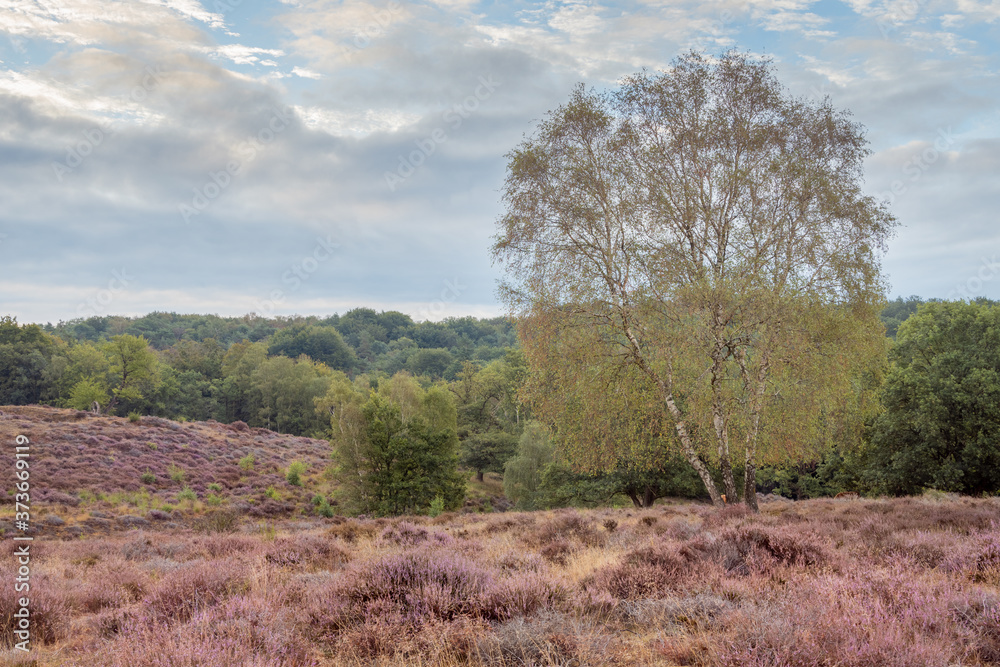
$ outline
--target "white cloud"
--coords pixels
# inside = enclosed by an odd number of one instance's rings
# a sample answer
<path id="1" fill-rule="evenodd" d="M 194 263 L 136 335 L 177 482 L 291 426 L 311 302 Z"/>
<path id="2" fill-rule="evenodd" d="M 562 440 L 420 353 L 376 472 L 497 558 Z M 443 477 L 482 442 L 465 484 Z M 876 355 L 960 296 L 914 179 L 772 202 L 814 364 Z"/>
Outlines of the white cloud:
<path id="1" fill-rule="evenodd" d="M 318 79 L 322 78 L 322 75 L 307 68 L 299 67 L 297 66 L 292 69 L 292 74 L 299 77 L 311 79 Z"/>

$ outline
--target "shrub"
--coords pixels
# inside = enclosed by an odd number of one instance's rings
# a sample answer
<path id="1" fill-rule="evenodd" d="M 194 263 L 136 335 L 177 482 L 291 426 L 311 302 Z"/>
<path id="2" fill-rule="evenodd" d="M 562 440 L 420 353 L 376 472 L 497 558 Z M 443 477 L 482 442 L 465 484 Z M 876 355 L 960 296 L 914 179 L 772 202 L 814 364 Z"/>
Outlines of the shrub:
<path id="1" fill-rule="evenodd" d="M 639 548 L 628 553 L 620 564 L 606 567 L 599 570 L 586 582 L 585 587 L 606 591 L 617 599 L 628 600 L 663 597 L 672 590 L 677 589 L 687 573 L 689 559 L 681 555 L 675 546 L 667 544 L 662 544 Z"/>
<path id="2" fill-rule="evenodd" d="M 141 421 L 142 417 L 141 413 L 137 411 L 133 411 L 128 414 L 128 418 L 129 422 L 134 423 L 138 423 Z"/>
<path id="3" fill-rule="evenodd" d="M 194 564 L 169 572 L 143 604 L 154 622 L 161 621 L 172 623 L 187 621 L 198 611 L 217 603 L 229 595 L 244 590 L 244 572 L 231 561 L 214 561 Z"/>
<path id="4" fill-rule="evenodd" d="M 217 507 L 222 504 L 223 498 L 214 493 L 210 493 L 205 497 L 205 501 L 208 505 Z"/>
<path id="5" fill-rule="evenodd" d="M 272 485 L 265 490 L 265 494 L 269 499 L 279 501 L 281 497 L 280 494 L 275 487 Z"/>
<path id="6" fill-rule="evenodd" d="M 286 473 L 286 480 L 290 485 L 297 486 L 302 486 L 301 476 L 306 470 L 306 464 L 300 461 L 294 461 L 289 467 Z"/>
<path id="7" fill-rule="evenodd" d="M 445 504 L 444 499 L 441 495 L 437 495 L 431 502 L 429 507 L 428 514 L 431 517 L 439 517 L 445 510 Z"/>
<path id="8" fill-rule="evenodd" d="M 239 513 L 233 510 L 217 510 L 206 514 L 195 524 L 195 528 L 199 531 L 211 533 L 215 532 L 220 533 L 228 533 L 237 530 L 239 519 Z"/>
<path id="9" fill-rule="evenodd" d="M 171 480 L 176 482 L 181 483 L 185 480 L 186 475 L 185 471 L 175 464 L 171 463 L 168 467 L 168 475 Z"/>
<path id="10" fill-rule="evenodd" d="M 243 470 L 248 471 L 253 471 L 256 461 L 254 455 L 250 453 L 240 459 L 238 463 L 239 467 Z"/>
<path id="11" fill-rule="evenodd" d="M 146 471 L 142 474 L 140 478 L 143 483 L 148 484 L 152 484 L 155 482 L 156 478 L 149 468 L 147 467 Z"/>
<path id="12" fill-rule="evenodd" d="M 45 575 L 32 574 L 30 598 L 30 635 L 32 644 L 52 644 L 64 638 L 68 633 L 70 622 L 70 610 L 64 598 L 54 592 L 55 587 Z M 0 647 L 9 648 L 22 640 L 13 634 L 16 624 L 14 614 L 21 608 L 16 604 L 21 596 L 12 593 L 0 595 Z"/>
<path id="13" fill-rule="evenodd" d="M 185 486 L 182 491 L 178 493 L 177 497 L 178 501 L 193 501 L 197 500 L 197 496 L 195 492 L 189 487 Z"/>
<path id="14" fill-rule="evenodd" d="M 220 484 L 214 482 L 209 484 L 208 484 L 207 488 L 211 491 L 216 492 L 221 492 L 222 488 Z"/>

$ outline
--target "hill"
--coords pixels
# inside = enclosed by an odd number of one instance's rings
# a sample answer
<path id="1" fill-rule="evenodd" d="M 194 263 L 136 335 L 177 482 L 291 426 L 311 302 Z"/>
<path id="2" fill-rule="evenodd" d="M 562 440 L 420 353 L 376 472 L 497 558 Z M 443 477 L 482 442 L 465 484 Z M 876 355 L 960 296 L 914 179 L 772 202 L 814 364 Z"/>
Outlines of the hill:
<path id="1" fill-rule="evenodd" d="M 276 517 L 312 513 L 312 497 L 332 492 L 332 483 L 322 475 L 330 463 L 330 446 L 327 441 L 279 434 L 264 428 L 251 428 L 241 422 L 222 424 L 214 421 L 181 423 L 155 417 L 144 417 L 137 421 L 73 410 L 36 406 L 0 406 L 0 442 L 12 444 L 19 433 L 30 439 L 32 500 L 67 523 L 61 525 L 47 524 L 46 531 L 89 532 L 124 524 L 144 525 L 135 519 L 181 522 L 216 504 L 253 517 Z M 290 484 L 286 478 L 286 470 L 296 460 L 306 466 L 301 487 Z M 13 487 L 7 487 L 0 497 L 4 503 L 13 504 Z M 100 514 L 84 518 L 75 514 L 85 506 Z"/>

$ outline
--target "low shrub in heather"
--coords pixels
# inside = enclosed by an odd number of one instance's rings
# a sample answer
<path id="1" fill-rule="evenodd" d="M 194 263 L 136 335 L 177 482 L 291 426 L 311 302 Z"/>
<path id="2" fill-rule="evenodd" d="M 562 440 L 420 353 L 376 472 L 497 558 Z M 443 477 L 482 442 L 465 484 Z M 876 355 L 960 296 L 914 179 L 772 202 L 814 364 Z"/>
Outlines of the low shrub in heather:
<path id="1" fill-rule="evenodd" d="M 30 582 L 31 588 L 29 598 L 31 645 L 36 646 L 53 644 L 67 637 L 71 626 L 71 608 L 59 590 L 53 579 L 43 574 L 34 574 Z M 0 596 L 0 647 L 11 648 L 22 639 L 13 635 L 18 623 L 14 615 L 20 608 L 18 602 L 21 595 L 15 595 L 12 586 Z M 14 576 L 6 576 L 6 580 L 10 582 L 14 581 Z M 4 569 L 4 575 L 11 574 Z"/>
<path id="2" fill-rule="evenodd" d="M 145 615 L 152 624 L 168 622 L 187 621 L 197 612 L 216 604 L 228 596 L 246 589 L 246 573 L 241 566 L 231 561 L 193 563 L 168 573 L 152 592 L 143 602 Z"/>

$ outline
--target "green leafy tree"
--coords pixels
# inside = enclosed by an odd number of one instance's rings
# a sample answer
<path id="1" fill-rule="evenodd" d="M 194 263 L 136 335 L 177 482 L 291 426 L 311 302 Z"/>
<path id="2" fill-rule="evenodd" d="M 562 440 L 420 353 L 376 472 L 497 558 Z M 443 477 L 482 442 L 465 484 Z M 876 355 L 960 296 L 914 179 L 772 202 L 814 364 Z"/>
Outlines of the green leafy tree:
<path id="1" fill-rule="evenodd" d="M 436 498 L 440 497 L 446 509 L 458 508 L 464 498 L 465 484 L 457 469 L 458 453 L 456 410 L 448 392 L 437 386 L 424 391 L 412 377 L 402 374 L 381 381 L 374 390 L 363 378 L 352 382 L 344 375 L 335 376 L 326 395 L 316 401 L 317 411 L 329 417 L 338 477 L 346 502 L 358 511 L 387 515 L 427 512 Z"/>
<path id="2" fill-rule="evenodd" d="M 270 343 L 268 351 L 272 355 L 282 355 L 294 359 L 304 354 L 314 361 L 323 363 L 332 369 L 348 371 L 355 367 L 357 362 L 353 350 L 346 344 L 338 331 L 334 327 L 296 325 L 282 330 L 275 334 Z"/>
<path id="3" fill-rule="evenodd" d="M 724 494 L 756 507 L 756 468 L 761 459 L 796 455 L 799 444 L 814 441 L 822 417 L 848 388 L 860 365 L 883 354 L 884 334 L 878 316 L 885 294 L 879 259 L 895 222 L 884 205 L 863 193 L 862 162 L 869 153 L 862 128 L 826 101 L 815 103 L 793 98 L 777 83 L 771 63 L 730 51 L 716 60 L 692 53 L 678 59 L 667 73 L 632 75 L 615 91 L 604 95 L 580 88 L 510 155 L 494 258 L 505 265 L 508 277 L 501 294 L 519 320 L 531 371 L 541 382 L 560 381 L 538 400 L 560 402 L 575 382 L 591 385 L 628 374 L 637 387 L 631 394 L 660 428 L 662 444 L 673 443 L 699 476 L 714 503 L 724 502 L 709 466 L 719 469 Z M 559 433 L 560 442 L 580 451 L 594 439 L 581 431 Z M 572 372 L 549 378 L 556 348 Z M 744 485 L 738 491 L 732 465 L 742 457 Z M 614 439 L 596 443 L 609 451 L 618 447 Z M 615 452 L 606 451 L 605 465 L 614 465 Z"/>
<path id="4" fill-rule="evenodd" d="M 421 349 L 409 356 L 406 367 L 415 376 L 425 375 L 434 378 L 441 378 L 454 360 L 453 356 L 447 349 L 438 348 L 434 349 Z"/>
<path id="5" fill-rule="evenodd" d="M 144 398 L 144 394 L 156 389 L 160 382 L 157 357 L 145 337 L 123 334 L 112 337 L 102 348 L 110 362 L 111 396 L 107 408 L 110 413 L 119 403 L 134 404 Z"/>
<path id="6" fill-rule="evenodd" d="M 254 372 L 267 360 L 267 345 L 262 342 L 251 343 L 247 339 L 232 345 L 224 356 L 222 366 L 223 379 L 220 394 L 226 419 L 230 422 L 239 420 L 249 423 L 255 423 L 259 414 L 260 396 L 255 390 Z"/>
<path id="7" fill-rule="evenodd" d="M 326 420 L 315 413 L 315 399 L 325 394 L 328 390 L 333 372 L 325 364 L 315 362 L 303 355 L 295 361 L 282 355 L 265 359 L 251 374 L 253 390 L 257 396 L 258 414 L 255 422 L 277 431 L 299 435 L 321 435 L 325 432 Z"/>
<path id="8" fill-rule="evenodd" d="M 53 355 L 58 351 L 56 341 L 35 324 L 19 325 L 15 318 L 5 316 L 0 319 L 0 405 L 22 405 L 40 402 L 51 394 L 56 380 L 49 371 Z"/>
<path id="9" fill-rule="evenodd" d="M 482 433 L 474 433 L 462 440 L 461 457 L 461 464 L 475 471 L 477 480 L 483 481 L 485 472 L 503 473 L 505 464 L 516 452 L 518 437 L 514 434 L 502 431 L 493 431 Z"/>
<path id="10" fill-rule="evenodd" d="M 518 443 L 516 455 L 506 462 L 503 483 L 505 496 L 520 509 L 527 510 L 537 509 L 539 505 L 538 494 L 546 468 L 553 462 L 555 455 L 555 448 L 545 427 L 537 422 L 528 422 Z"/>
<path id="11" fill-rule="evenodd" d="M 925 303 L 899 327 L 896 344 L 890 352 L 891 366 L 883 392 L 884 411 L 871 427 L 869 448 L 864 454 L 863 484 L 876 493 L 911 494 L 928 487 L 944 491 L 976 493 L 1000 491 L 1000 307 L 961 302 Z"/>
<path id="12" fill-rule="evenodd" d="M 99 410 L 101 406 L 106 406 L 110 403 L 110 398 L 106 389 L 103 384 L 93 380 L 84 379 L 77 382 L 72 388 L 66 403 L 67 406 L 80 410 L 90 410 L 96 402 Z"/>

